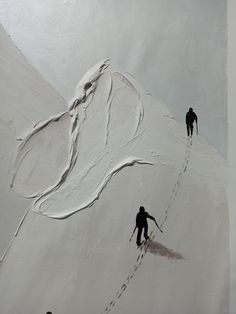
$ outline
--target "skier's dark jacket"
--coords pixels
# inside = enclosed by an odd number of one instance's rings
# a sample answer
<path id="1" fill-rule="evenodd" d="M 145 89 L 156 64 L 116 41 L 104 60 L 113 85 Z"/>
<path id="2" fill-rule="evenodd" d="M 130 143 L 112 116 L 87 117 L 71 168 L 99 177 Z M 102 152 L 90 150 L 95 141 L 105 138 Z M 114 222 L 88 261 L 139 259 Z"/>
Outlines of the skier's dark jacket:
<path id="1" fill-rule="evenodd" d="M 155 218 L 151 216 L 145 211 L 141 212 L 139 212 L 136 217 L 136 225 L 139 229 L 139 227 L 143 227 L 147 225 L 147 218 L 151 219 L 155 221 Z"/>
<path id="2" fill-rule="evenodd" d="M 188 111 L 186 115 L 186 124 L 189 125 L 193 124 L 194 122 L 195 120 L 197 124 L 197 114 L 196 116 L 195 112 L 191 111 Z"/>

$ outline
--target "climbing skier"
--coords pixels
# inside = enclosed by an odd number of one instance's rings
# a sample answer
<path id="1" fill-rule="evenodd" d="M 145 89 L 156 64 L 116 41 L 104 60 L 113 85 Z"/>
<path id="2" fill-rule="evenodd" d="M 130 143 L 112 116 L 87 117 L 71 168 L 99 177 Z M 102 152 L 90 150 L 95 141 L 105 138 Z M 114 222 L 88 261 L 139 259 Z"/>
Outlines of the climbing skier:
<path id="1" fill-rule="evenodd" d="M 196 128 L 197 132 L 196 132 L 198 135 L 198 126 L 197 122 L 198 120 L 197 116 L 191 107 L 190 109 L 189 107 L 189 110 L 186 115 L 186 120 L 187 134 L 188 136 L 192 136 L 193 134 L 193 126 L 195 120 L 196 123 Z"/>
<path id="2" fill-rule="evenodd" d="M 139 211 L 139 212 L 136 217 L 136 227 L 134 228 L 138 228 L 137 237 L 137 241 L 136 239 L 137 246 L 140 246 L 141 244 L 141 237 L 143 229 L 144 229 L 144 238 L 147 240 L 149 238 L 148 233 L 148 227 L 147 218 L 148 218 L 154 221 L 158 227 L 160 229 L 156 222 L 155 218 L 149 215 L 145 210 L 143 206 L 140 206 Z"/>

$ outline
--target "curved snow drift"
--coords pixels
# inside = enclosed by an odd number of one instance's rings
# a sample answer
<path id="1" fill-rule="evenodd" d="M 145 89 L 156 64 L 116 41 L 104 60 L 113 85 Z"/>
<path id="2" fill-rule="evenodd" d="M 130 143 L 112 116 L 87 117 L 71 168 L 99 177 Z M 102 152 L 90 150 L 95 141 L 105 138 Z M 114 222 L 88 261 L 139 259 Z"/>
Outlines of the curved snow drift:
<path id="1" fill-rule="evenodd" d="M 36 197 L 34 204 L 34 211 L 52 218 L 65 218 L 76 212 L 92 205 L 98 198 L 110 180 L 120 171 L 126 167 L 138 164 L 153 164 L 167 162 L 179 164 L 186 144 L 185 129 L 173 119 L 164 105 L 143 93 L 129 73 L 125 75 L 113 69 L 108 60 L 103 60 L 90 69 L 81 80 L 75 90 L 75 95 L 68 105 L 68 111 L 37 125 L 25 138 L 20 144 L 14 167 L 11 186 L 20 194 L 26 197 Z M 208 170 L 213 168 L 207 166 L 207 154 L 199 157 L 196 152 L 195 157 L 205 159 L 203 168 L 197 171 L 202 175 L 213 176 Z M 215 159 L 220 163 L 219 157 L 215 153 Z M 207 145 L 201 141 L 199 145 Z M 172 143 L 174 138 L 177 143 Z M 171 155 L 176 157 L 171 159 Z"/>

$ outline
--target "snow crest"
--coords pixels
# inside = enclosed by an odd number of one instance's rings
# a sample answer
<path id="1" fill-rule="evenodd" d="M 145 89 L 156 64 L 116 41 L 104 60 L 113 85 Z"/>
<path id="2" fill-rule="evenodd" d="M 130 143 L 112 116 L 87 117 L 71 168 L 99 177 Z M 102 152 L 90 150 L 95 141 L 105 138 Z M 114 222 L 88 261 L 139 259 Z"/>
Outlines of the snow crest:
<path id="1" fill-rule="evenodd" d="M 124 168 L 138 164 L 147 164 L 151 165 L 157 162 L 158 158 L 146 148 L 145 150 L 139 141 L 144 142 L 145 130 L 142 124 L 145 114 L 141 95 L 132 78 L 117 71 L 109 71 L 109 60 L 103 60 L 90 69 L 81 80 L 75 90 L 75 95 L 68 105 L 69 110 L 36 125 L 34 129 L 29 132 L 19 146 L 13 172 L 11 186 L 20 194 L 30 198 L 36 197 L 34 204 L 34 211 L 52 218 L 65 218 L 78 211 L 92 205 L 99 197 L 105 187 L 112 177 Z M 38 174 L 43 172 L 48 175 L 42 176 Z M 62 170 L 58 176 L 58 169 Z"/>

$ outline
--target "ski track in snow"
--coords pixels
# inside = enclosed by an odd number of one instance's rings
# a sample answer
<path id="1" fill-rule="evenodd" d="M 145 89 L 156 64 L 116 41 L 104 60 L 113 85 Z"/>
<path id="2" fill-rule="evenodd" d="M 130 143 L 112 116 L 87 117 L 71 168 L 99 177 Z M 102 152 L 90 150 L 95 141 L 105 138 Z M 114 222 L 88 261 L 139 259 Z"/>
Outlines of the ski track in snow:
<path id="1" fill-rule="evenodd" d="M 131 280 L 134 278 L 135 274 L 143 262 L 143 260 L 148 250 L 150 244 L 147 240 L 146 246 L 145 244 L 141 245 L 140 250 L 141 251 L 138 255 L 135 262 L 132 267 L 128 275 L 120 288 L 116 293 L 113 299 L 109 302 L 105 308 L 106 309 L 100 313 L 103 314 L 110 313 L 126 290 Z M 167 203 L 165 211 L 165 215 L 160 225 L 161 230 L 166 223 L 168 218 L 169 211 L 173 204 L 176 198 L 180 188 L 183 176 L 187 169 L 190 159 L 192 143 L 192 138 L 188 138 L 188 141 L 186 146 L 185 157 L 181 167 L 175 183 L 172 189 L 169 197 Z M 150 240 L 154 240 L 157 234 L 156 228 L 150 232 Z"/>

